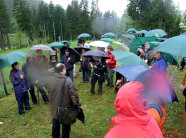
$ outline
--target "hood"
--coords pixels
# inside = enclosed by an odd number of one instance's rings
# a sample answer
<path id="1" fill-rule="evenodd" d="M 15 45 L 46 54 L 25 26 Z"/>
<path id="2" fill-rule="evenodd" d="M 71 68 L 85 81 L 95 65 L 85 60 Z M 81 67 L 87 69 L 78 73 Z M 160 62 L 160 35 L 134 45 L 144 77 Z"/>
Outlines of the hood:
<path id="1" fill-rule="evenodd" d="M 111 119 L 111 121 L 117 124 L 134 125 L 134 123 L 140 125 L 145 125 L 149 122 L 150 118 L 150 114 L 148 112 L 149 105 L 149 101 L 148 100 L 144 98 L 143 92 L 144 88 L 143 84 L 139 82 L 129 82 L 119 89 L 114 105 L 117 112 L 117 116 Z"/>

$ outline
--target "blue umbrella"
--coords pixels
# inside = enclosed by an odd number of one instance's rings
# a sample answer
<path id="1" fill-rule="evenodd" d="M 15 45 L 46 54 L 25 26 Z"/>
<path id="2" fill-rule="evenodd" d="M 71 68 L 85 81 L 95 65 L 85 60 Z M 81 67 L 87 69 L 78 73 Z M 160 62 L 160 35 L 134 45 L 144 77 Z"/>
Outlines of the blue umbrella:
<path id="1" fill-rule="evenodd" d="M 111 43 L 114 41 L 116 41 L 110 38 L 103 38 L 99 40 L 106 42 Z"/>
<path id="2" fill-rule="evenodd" d="M 63 47 L 65 45 L 60 42 L 54 42 L 49 45 L 51 48 L 54 47 L 58 48 L 59 49 Z"/>
<path id="3" fill-rule="evenodd" d="M 167 33 L 161 29 L 155 29 L 153 30 L 152 30 L 145 34 L 145 37 L 151 36 L 162 37 L 167 36 Z"/>
<path id="4" fill-rule="evenodd" d="M 127 31 L 127 33 L 136 33 L 137 30 L 133 28 L 129 28 Z"/>

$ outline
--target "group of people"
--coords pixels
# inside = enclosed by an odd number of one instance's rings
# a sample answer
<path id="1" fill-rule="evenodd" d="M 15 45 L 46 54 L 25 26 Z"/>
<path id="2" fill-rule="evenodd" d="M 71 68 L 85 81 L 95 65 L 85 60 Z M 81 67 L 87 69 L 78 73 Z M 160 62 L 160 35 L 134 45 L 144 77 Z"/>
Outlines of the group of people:
<path id="1" fill-rule="evenodd" d="M 164 125 L 166 113 L 166 109 L 164 104 L 164 100 L 159 97 L 157 99 L 149 100 L 144 93 L 145 86 L 139 82 L 129 82 L 125 85 L 126 78 L 120 74 L 119 80 L 114 83 L 114 68 L 116 68 L 116 60 L 114 56 L 111 52 L 114 49 L 109 45 L 105 51 L 110 58 L 105 60 L 104 58 L 98 57 L 86 57 L 82 56 L 87 50 L 87 48 L 82 48 L 80 59 L 80 69 L 82 73 L 82 81 L 85 83 L 89 83 L 89 79 L 91 76 L 91 86 L 90 93 L 95 95 L 95 85 L 98 81 L 98 94 L 103 94 L 103 84 L 107 79 L 107 86 L 112 88 L 119 83 L 122 86 L 117 93 L 117 96 L 114 104 L 117 112 L 117 116 L 109 120 L 114 123 L 114 125 L 105 137 L 108 138 L 139 137 L 156 137 L 158 138 L 163 137 L 161 131 Z M 38 100 L 36 97 L 34 87 L 37 87 L 38 92 L 40 92 L 45 103 L 50 103 L 50 109 L 53 121 L 52 130 L 52 138 L 60 138 L 60 123 L 58 119 L 57 110 L 59 104 L 79 107 L 81 106 L 76 89 L 73 83 L 73 76 L 74 65 L 77 61 L 75 56 L 71 54 L 69 49 L 66 47 L 64 56 L 63 54 L 60 60 L 58 60 L 58 54 L 56 49 L 55 52 L 51 52 L 49 62 L 47 57 L 43 55 L 43 50 L 36 50 L 36 56 L 29 55 L 21 71 L 19 68 L 19 63 L 15 62 L 12 66 L 12 69 L 10 73 L 10 79 L 14 89 L 16 98 L 18 105 L 18 110 L 20 115 L 24 115 L 25 111 L 23 110 L 30 110 L 29 97 L 28 90 L 30 93 L 33 104 L 37 104 Z M 145 42 L 145 49 L 139 48 L 137 55 L 141 57 L 148 65 L 150 69 L 165 75 L 167 67 L 167 62 L 160 52 L 155 52 L 151 50 L 148 42 Z M 69 138 L 71 127 L 67 124 L 62 124 L 62 138 Z M 186 88 L 183 85 L 179 87 L 186 97 Z M 64 89 L 63 101 L 60 101 L 61 93 L 62 89 Z M 104 51 L 102 48 L 98 48 L 98 50 Z M 45 90 L 48 89 L 48 97 Z M 63 88 L 63 83 L 65 87 Z"/>

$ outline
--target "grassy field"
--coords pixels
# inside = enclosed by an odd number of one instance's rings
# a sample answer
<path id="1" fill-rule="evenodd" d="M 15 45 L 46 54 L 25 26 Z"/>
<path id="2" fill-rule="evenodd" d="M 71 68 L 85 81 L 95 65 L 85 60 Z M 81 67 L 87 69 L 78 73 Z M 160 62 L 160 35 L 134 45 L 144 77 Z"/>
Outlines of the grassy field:
<path id="1" fill-rule="evenodd" d="M 51 129 L 52 125 L 50 113 L 48 105 L 44 104 L 43 100 L 41 99 L 41 105 L 33 105 L 30 99 L 32 110 L 25 112 L 27 113 L 23 116 L 18 115 L 17 104 L 13 91 L 12 85 L 10 84 L 8 76 L 11 68 L 7 67 L 8 68 L 3 69 L 8 90 L 8 92 L 11 94 L 6 97 L 0 98 L 0 121 L 4 122 L 4 124 L 0 126 L 0 137 L 10 137 L 14 138 L 21 137 L 42 138 L 46 138 L 51 137 Z M 77 78 L 75 78 L 75 86 L 77 87 L 80 100 L 83 109 L 86 117 L 86 123 L 82 124 L 79 120 L 73 126 L 72 124 L 71 135 L 72 138 L 101 138 L 105 135 L 109 128 L 109 122 L 105 119 L 113 117 L 116 113 L 113 104 L 116 96 L 113 89 L 111 89 L 105 86 L 105 82 L 103 89 L 103 95 L 90 95 L 90 84 L 82 83 L 82 76 L 77 67 Z M 164 136 L 168 138 L 181 138 L 186 137 L 186 129 L 186 124 L 184 116 L 184 100 L 185 100 L 183 96 L 179 90 L 179 86 L 182 82 L 185 72 L 181 72 L 173 66 L 168 67 L 168 74 L 173 77 L 172 83 L 177 92 L 179 103 L 175 103 L 171 104 L 167 103 L 166 105 L 167 113 L 165 125 L 163 132 Z M 17 50 L 31 53 L 30 52 L 29 48 L 25 48 Z M 22 65 L 26 60 L 23 59 L 18 62 Z M 0 91 L 1 97 L 3 94 L 2 85 Z M 0 55 L 4 54 L 4 52 L 0 52 Z M 72 43 L 75 45 L 76 41 Z"/>

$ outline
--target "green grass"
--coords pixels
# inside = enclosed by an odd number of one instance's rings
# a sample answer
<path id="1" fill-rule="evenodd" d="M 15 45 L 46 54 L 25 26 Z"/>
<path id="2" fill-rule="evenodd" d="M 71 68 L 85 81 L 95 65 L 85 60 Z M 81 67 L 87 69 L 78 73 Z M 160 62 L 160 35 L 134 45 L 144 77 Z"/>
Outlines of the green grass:
<path id="1" fill-rule="evenodd" d="M 33 109 L 30 111 L 26 111 L 25 115 L 23 116 L 18 115 L 17 103 L 15 97 L 13 90 L 8 78 L 11 67 L 8 67 L 3 70 L 7 86 L 10 96 L 0 98 L 0 121 L 4 122 L 4 124 L 0 126 L 0 137 L 11 137 L 15 138 L 20 137 L 46 138 L 51 137 L 52 129 L 51 115 L 50 114 L 49 106 L 44 104 L 43 100 L 41 99 L 41 105 L 33 105 L 30 99 L 30 103 Z M 83 109 L 85 114 L 86 119 L 86 123 L 82 124 L 79 120 L 72 126 L 71 133 L 71 138 L 101 138 L 105 135 L 109 128 L 109 122 L 105 119 L 115 116 L 116 114 L 114 107 L 114 103 L 116 95 L 114 93 L 114 89 L 107 88 L 104 83 L 103 91 L 103 95 L 90 95 L 90 84 L 82 83 L 82 75 L 78 71 L 78 65 L 77 68 L 77 78 L 75 78 L 75 86 L 77 87 L 80 100 Z M 185 72 L 181 72 L 173 66 L 168 67 L 168 72 L 173 78 L 172 83 L 177 92 L 179 103 L 169 104 L 167 102 L 166 107 L 167 113 L 165 125 L 163 132 L 165 137 L 169 138 L 181 137 L 179 138 L 186 137 L 185 127 L 183 119 L 184 107 L 184 98 L 182 94 L 179 90 L 179 86 L 182 82 Z M 23 49 L 17 49 L 26 52 L 30 52 L 29 48 L 25 48 Z M 25 62 L 25 58 L 19 61 L 21 66 Z M 2 97 L 3 92 L 1 86 L 0 91 Z M 73 42 L 73 46 L 78 42 Z M 0 51 L 0 55 L 5 53 L 1 52 Z M 96 88 L 97 91 L 97 85 Z"/>

